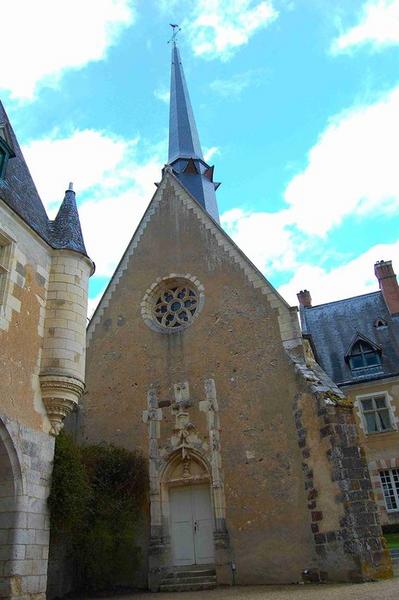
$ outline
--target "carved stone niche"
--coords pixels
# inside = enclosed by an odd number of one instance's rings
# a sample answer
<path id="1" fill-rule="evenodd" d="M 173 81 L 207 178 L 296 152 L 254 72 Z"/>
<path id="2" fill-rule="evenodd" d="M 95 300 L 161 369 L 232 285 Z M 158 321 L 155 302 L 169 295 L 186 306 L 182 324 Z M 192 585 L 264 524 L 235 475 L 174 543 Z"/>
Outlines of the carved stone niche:
<path id="1" fill-rule="evenodd" d="M 57 436 L 61 430 L 65 417 L 71 413 L 77 405 L 80 397 L 84 390 L 84 383 L 78 379 L 73 377 L 52 375 L 53 374 L 43 374 L 39 376 L 43 400 L 51 426 L 50 434 Z"/>

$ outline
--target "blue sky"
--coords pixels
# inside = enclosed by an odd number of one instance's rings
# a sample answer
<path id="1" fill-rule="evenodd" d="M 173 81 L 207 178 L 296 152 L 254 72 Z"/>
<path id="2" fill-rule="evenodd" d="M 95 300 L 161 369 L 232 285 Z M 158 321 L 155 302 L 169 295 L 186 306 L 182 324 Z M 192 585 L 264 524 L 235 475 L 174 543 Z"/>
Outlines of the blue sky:
<path id="1" fill-rule="evenodd" d="M 3 47 L 11 49 L 0 69 L 0 94 L 9 114 L 43 200 L 51 217 L 58 208 L 69 180 L 75 182 L 86 245 L 98 268 L 89 288 L 92 309 L 114 269 L 152 195 L 167 155 L 169 74 L 170 70 L 169 22 L 178 22 L 182 28 L 179 44 L 203 149 L 215 168 L 216 179 L 223 182 L 217 193 L 223 227 L 291 304 L 296 303 L 295 293 L 305 287 L 311 290 L 314 304 L 377 289 L 372 266 L 377 259 L 392 259 L 399 269 L 399 0 L 199 0 L 193 1 L 153 0 L 35 0 L 1 0 Z"/>

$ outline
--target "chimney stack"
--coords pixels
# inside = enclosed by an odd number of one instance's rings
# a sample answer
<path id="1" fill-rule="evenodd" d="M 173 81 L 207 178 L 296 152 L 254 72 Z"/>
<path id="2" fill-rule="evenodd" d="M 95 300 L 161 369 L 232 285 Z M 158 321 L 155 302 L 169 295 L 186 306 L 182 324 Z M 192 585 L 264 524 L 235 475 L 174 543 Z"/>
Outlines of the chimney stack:
<path id="1" fill-rule="evenodd" d="M 297 295 L 298 300 L 300 305 L 307 308 L 312 306 L 312 299 L 309 291 L 307 290 L 301 290 Z"/>
<path id="2" fill-rule="evenodd" d="M 393 269 L 392 261 L 386 261 L 382 260 L 376 262 L 374 266 L 374 271 L 379 283 L 379 286 L 381 290 L 388 309 L 391 315 L 399 314 L 399 288 L 396 276 Z"/>

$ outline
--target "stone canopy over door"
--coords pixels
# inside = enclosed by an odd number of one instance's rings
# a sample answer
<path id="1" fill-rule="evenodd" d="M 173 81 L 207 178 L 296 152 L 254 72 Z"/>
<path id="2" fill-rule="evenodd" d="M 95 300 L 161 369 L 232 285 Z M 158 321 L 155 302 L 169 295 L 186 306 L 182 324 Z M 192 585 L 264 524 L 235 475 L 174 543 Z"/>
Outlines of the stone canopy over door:
<path id="1" fill-rule="evenodd" d="M 173 562 L 175 566 L 209 564 L 214 563 L 213 519 L 209 487 L 205 485 L 189 485 L 170 489 L 170 527 Z"/>

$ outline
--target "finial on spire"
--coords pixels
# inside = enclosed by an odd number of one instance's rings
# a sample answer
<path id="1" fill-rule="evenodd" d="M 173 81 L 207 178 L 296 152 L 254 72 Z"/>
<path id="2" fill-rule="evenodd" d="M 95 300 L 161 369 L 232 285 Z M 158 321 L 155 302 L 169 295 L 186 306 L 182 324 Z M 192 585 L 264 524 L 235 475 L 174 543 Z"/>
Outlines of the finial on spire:
<path id="1" fill-rule="evenodd" d="M 168 40 L 168 44 L 172 42 L 175 46 L 176 44 L 176 38 L 181 29 L 178 24 L 174 24 L 170 23 L 170 27 L 171 26 L 173 31 L 172 36 L 170 40 Z"/>
<path id="2" fill-rule="evenodd" d="M 68 189 L 70 191 L 74 191 L 73 188 L 73 182 L 69 182 Z"/>

